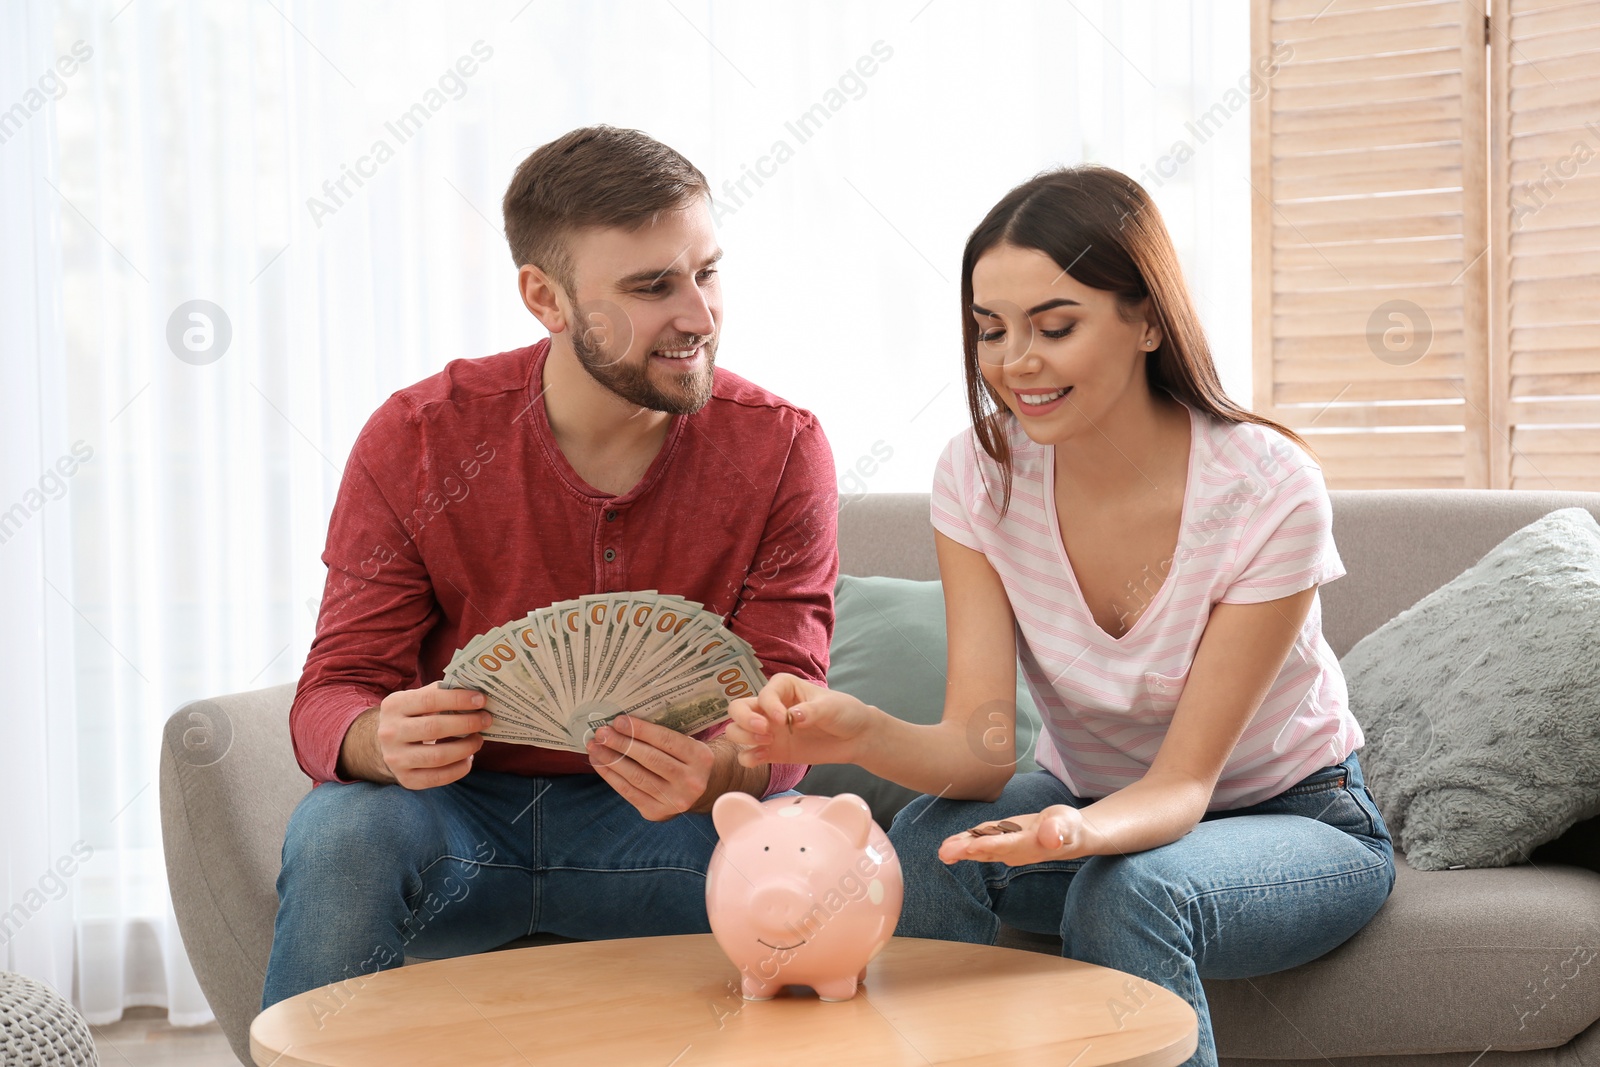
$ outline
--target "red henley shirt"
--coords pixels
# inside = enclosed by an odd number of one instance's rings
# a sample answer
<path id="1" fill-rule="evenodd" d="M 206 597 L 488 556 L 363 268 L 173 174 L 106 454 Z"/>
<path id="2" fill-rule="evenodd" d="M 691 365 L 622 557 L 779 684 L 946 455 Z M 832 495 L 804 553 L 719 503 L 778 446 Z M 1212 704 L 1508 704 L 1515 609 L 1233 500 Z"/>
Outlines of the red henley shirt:
<path id="1" fill-rule="evenodd" d="M 715 369 L 712 399 L 694 415 L 674 416 L 662 448 L 638 484 L 622 496 L 610 496 L 584 483 L 557 447 L 540 392 L 548 339 L 525 349 L 448 364 L 442 372 L 395 394 L 377 410 L 358 437 L 344 471 L 323 558 L 329 572 L 316 630 L 291 711 L 291 732 L 299 766 L 316 782 L 334 781 L 341 743 L 354 718 L 388 694 L 438 681 L 453 652 L 478 633 L 557 601 L 594 593 L 654 589 L 700 602 L 753 647 L 768 676 L 782 670 L 823 685 L 828 663 L 837 561 L 837 500 L 832 453 L 816 417 L 721 368 Z M 595 773 L 583 754 L 486 741 L 473 769 L 539 775 Z M 792 788 L 807 768 L 774 764 L 767 793 Z"/>

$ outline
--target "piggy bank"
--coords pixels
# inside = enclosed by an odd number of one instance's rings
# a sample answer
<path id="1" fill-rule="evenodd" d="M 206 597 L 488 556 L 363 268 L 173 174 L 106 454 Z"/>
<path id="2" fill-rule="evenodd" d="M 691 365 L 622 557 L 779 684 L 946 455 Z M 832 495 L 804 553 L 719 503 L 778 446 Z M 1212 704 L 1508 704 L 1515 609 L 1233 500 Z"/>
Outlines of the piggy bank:
<path id="1" fill-rule="evenodd" d="M 730 792 L 718 798 L 711 813 L 720 838 L 709 864 L 706 887 L 709 922 L 717 942 L 741 973 L 741 993 L 746 1000 L 770 1000 L 784 984 L 809 985 L 824 1002 L 853 999 L 867 963 L 887 945 L 899 918 L 904 893 L 901 867 L 884 832 L 873 822 L 867 803 L 856 795 L 783 797 L 761 802 L 744 793 Z"/>

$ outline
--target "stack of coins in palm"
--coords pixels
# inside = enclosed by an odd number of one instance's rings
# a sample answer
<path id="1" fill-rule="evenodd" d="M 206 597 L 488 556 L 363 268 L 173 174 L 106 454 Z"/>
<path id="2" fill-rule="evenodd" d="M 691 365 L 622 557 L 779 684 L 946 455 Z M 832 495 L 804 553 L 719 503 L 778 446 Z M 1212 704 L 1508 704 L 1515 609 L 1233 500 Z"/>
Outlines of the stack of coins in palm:
<path id="1" fill-rule="evenodd" d="M 587 596 L 554 604 L 477 636 L 455 654 L 445 671 L 441 687 L 481 690 L 494 721 L 482 734 L 486 739 L 582 752 L 595 729 L 622 713 L 690 735 L 726 719 L 729 700 L 756 694 L 766 681 L 751 646 L 725 628 L 721 619 L 698 603 L 650 590 Z"/>

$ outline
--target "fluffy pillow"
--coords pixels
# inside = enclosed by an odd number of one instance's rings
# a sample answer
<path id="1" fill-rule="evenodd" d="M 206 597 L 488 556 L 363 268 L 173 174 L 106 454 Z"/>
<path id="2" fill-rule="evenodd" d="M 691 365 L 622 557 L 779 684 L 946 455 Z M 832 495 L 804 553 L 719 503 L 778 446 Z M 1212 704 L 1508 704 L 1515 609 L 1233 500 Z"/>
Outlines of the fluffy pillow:
<path id="1" fill-rule="evenodd" d="M 835 591 L 835 626 L 830 652 L 829 685 L 915 724 L 934 724 L 942 718 L 946 680 L 947 656 L 942 584 L 886 577 L 839 576 Z M 797 788 L 808 794 L 833 795 L 850 791 L 866 799 L 878 824 L 887 828 L 897 811 L 918 794 L 851 765 L 817 765 L 806 775 Z M 1038 769 L 1031 756 L 1040 727 L 1040 717 L 1019 671 L 1017 682 L 1017 773 Z M 981 749 L 984 740 L 979 728 L 973 742 Z"/>
<path id="2" fill-rule="evenodd" d="M 1582 507 L 1554 511 L 1510 536 L 1462 574 L 1360 641 L 1342 660 L 1353 710 L 1368 739 L 1362 758 L 1366 778 L 1398 846 L 1417 870 L 1502 866 L 1527 859 L 1532 849 L 1555 838 L 1580 820 L 1600 815 L 1600 524 Z"/>

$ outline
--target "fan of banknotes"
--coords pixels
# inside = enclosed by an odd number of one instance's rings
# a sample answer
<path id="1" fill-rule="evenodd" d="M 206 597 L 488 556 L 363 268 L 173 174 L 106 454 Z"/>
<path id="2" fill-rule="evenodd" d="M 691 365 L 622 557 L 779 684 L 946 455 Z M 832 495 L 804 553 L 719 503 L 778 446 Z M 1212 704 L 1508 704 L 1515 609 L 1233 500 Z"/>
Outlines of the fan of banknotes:
<path id="1" fill-rule="evenodd" d="M 726 719 L 729 700 L 756 694 L 766 681 L 753 650 L 699 603 L 650 590 L 587 596 L 550 605 L 477 636 L 455 654 L 445 671 L 441 687 L 481 690 L 494 720 L 484 739 L 581 752 L 597 727 L 624 713 L 690 735 Z"/>

